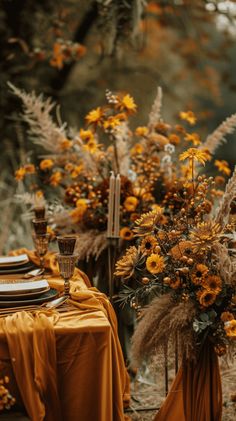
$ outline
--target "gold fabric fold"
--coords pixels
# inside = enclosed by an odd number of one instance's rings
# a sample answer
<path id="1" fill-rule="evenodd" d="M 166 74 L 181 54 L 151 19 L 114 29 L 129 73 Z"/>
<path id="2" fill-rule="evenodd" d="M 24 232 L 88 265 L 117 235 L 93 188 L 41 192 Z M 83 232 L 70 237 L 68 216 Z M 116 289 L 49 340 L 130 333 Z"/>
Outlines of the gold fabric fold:
<path id="1" fill-rule="evenodd" d="M 46 314 L 42 311 L 33 314 L 22 311 L 1 319 L 1 329 L 5 333 L 14 373 L 17 383 L 21 393 L 22 400 L 30 418 L 33 421 L 50 421 L 61 420 L 60 402 L 57 389 L 56 341 L 55 340 L 54 325 L 58 320 L 58 314 Z"/>
<path id="2" fill-rule="evenodd" d="M 218 358 L 214 351 L 213 347 L 209 342 L 205 342 L 200 354 L 199 359 L 195 362 L 184 361 L 174 380 L 169 393 L 167 397 L 153 421 L 221 421 L 222 417 L 222 396 L 221 379 L 219 367 Z"/>

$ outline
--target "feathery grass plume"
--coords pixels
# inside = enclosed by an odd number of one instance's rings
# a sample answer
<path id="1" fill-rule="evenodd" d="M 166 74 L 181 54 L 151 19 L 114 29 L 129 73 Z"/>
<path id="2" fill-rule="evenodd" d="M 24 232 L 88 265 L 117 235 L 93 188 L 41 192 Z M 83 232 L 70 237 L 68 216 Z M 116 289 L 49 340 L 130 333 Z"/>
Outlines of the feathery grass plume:
<path id="1" fill-rule="evenodd" d="M 226 186 L 224 195 L 223 196 L 218 208 L 218 211 L 215 217 L 215 222 L 219 224 L 224 226 L 227 224 L 229 217 L 230 211 L 230 207 L 233 200 L 235 199 L 236 195 L 236 165 L 233 173 Z"/>
<path id="2" fill-rule="evenodd" d="M 29 134 L 33 142 L 42 146 L 47 150 L 52 152 L 56 152 L 60 150 L 60 145 L 62 140 L 66 137 L 65 130 L 65 124 L 57 125 L 54 123 L 52 118 L 50 114 L 52 110 L 56 105 L 50 98 L 44 100 L 43 95 L 36 96 L 35 92 L 27 93 L 24 91 L 19 89 L 9 82 L 8 81 L 8 86 L 10 87 L 13 94 L 14 94 L 22 100 L 24 107 L 24 112 L 22 116 L 23 120 L 29 125 Z"/>
<path id="3" fill-rule="evenodd" d="M 132 362 L 135 366 L 139 365 L 142 360 L 147 357 L 151 357 L 159 351 L 166 347 L 167 345 L 174 346 L 175 334 L 178 334 L 181 345 L 184 347 L 184 352 L 191 358 L 193 358 L 194 354 L 193 350 L 195 345 L 194 343 L 193 336 L 192 321 L 195 315 L 196 311 L 194 304 L 190 301 L 178 303 L 175 303 L 170 293 L 154 299 L 150 305 L 144 309 L 143 315 L 135 330 L 132 340 L 132 346 L 131 350 Z"/>
<path id="4" fill-rule="evenodd" d="M 38 207 L 47 205 L 46 204 L 46 202 L 43 196 L 33 193 L 31 194 L 27 192 L 26 192 L 19 194 L 15 194 L 16 201 L 25 204 L 29 204 L 33 207 Z"/>
<path id="5" fill-rule="evenodd" d="M 129 142 L 131 138 L 129 134 L 129 128 L 127 122 L 122 122 L 117 128 L 114 133 L 114 135 L 116 143 L 119 166 L 119 172 L 125 176 L 128 176 L 130 167 L 130 160 L 129 149 L 130 147 Z"/>
<path id="6" fill-rule="evenodd" d="M 149 119 L 148 126 L 151 131 L 153 129 L 155 125 L 159 123 L 161 117 L 162 99 L 162 89 L 163 88 L 159 87 L 157 89 L 157 94 L 153 104 L 152 107 L 151 111 L 149 115 Z"/>
<path id="7" fill-rule="evenodd" d="M 205 142 L 201 145 L 198 147 L 201 149 L 206 149 L 212 154 L 214 154 L 217 148 L 224 142 L 226 142 L 225 135 L 233 133 L 236 127 L 236 114 L 234 114 L 229 117 L 214 130 L 212 134 L 208 135 Z"/>
<path id="8" fill-rule="evenodd" d="M 102 252 L 107 246 L 107 240 L 106 238 L 107 234 L 105 231 L 100 233 L 96 230 L 87 230 L 89 231 L 79 233 L 78 236 L 76 244 L 76 252 L 81 260 L 85 259 L 88 261 L 90 256 L 94 256 L 96 261 Z"/>
<path id="9" fill-rule="evenodd" d="M 220 275 L 224 282 L 235 287 L 236 285 L 236 258 L 232 256 L 229 255 L 227 247 L 223 244 L 219 243 L 216 243 L 213 248 L 213 254 L 217 257 L 216 261 L 217 261 L 216 265 Z"/>

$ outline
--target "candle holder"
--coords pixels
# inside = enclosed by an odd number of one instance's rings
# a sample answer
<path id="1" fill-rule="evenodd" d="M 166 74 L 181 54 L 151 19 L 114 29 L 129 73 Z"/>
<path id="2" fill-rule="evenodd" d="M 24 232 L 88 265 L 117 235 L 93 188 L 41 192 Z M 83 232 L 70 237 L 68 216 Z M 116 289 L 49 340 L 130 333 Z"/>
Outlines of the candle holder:
<path id="1" fill-rule="evenodd" d="M 34 218 L 32 221 L 32 223 L 36 236 L 39 235 L 45 235 L 47 232 L 47 219 L 43 218 L 39 219 Z"/>
<path id="2" fill-rule="evenodd" d="M 38 255 L 40 262 L 40 267 L 43 271 L 44 269 L 44 257 L 48 250 L 48 247 L 50 235 L 48 234 L 34 234 L 33 236 L 34 246 L 35 244 L 36 254 Z"/>
<path id="3" fill-rule="evenodd" d="M 45 219 L 45 212 L 46 210 L 44 206 L 40 206 L 42 207 L 36 207 L 32 210 L 34 210 L 35 218 L 36 219 Z"/>
<path id="4" fill-rule="evenodd" d="M 75 236 L 71 236 L 67 235 L 69 236 L 58 236 L 57 238 L 59 250 L 61 255 L 73 255 L 75 247 L 76 242 L 76 238 Z"/>
<path id="5" fill-rule="evenodd" d="M 114 277 L 115 265 L 117 258 L 117 252 L 119 247 L 119 243 L 120 237 L 117 237 L 113 236 L 111 237 L 107 237 L 108 249 L 108 261 L 109 287 L 109 297 L 111 302 L 113 303 L 114 287 Z"/>
<path id="6" fill-rule="evenodd" d="M 59 266 L 59 270 L 61 275 L 64 280 L 64 294 L 69 296 L 70 288 L 70 278 L 73 276 L 76 262 L 77 260 L 77 255 L 66 255 L 58 254 L 57 257 L 58 264 Z"/>

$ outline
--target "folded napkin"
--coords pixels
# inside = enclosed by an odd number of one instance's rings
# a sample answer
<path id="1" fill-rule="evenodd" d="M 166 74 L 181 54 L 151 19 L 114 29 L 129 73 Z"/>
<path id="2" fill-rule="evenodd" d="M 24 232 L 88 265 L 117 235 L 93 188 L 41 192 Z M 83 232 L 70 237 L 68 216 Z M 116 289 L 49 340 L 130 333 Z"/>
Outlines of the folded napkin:
<path id="1" fill-rule="evenodd" d="M 11 358 L 13 369 L 23 402 L 29 416 L 32 421 L 62 421 L 61 415 L 60 404 L 57 388 L 56 341 L 53 327 L 57 322 L 59 318 L 58 313 L 51 311 L 40 311 L 33 314 L 23 311 L 9 316 L 0 320 L 0 328 L 5 332 Z"/>

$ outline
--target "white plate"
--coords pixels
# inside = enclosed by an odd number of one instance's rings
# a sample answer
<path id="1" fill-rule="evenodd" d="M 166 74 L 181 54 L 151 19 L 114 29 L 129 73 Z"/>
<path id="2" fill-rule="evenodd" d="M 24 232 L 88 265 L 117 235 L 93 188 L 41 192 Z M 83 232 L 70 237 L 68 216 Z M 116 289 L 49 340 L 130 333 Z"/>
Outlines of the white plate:
<path id="1" fill-rule="evenodd" d="M 21 300 L 25 299 L 26 300 L 38 297 L 43 294 L 49 291 L 50 290 L 50 286 L 48 286 L 43 289 L 31 292 L 17 293 L 3 294 L 0 293 L 0 300 Z"/>
<path id="2" fill-rule="evenodd" d="M 14 256 L 0 256 L 0 266 L 21 265 L 26 263 L 30 260 L 29 259 L 27 255 L 28 254 L 20 254 L 22 255 Z"/>
<path id="3" fill-rule="evenodd" d="M 17 282 L 6 280 L 8 281 L 0 280 L 0 293 L 1 295 L 22 294 L 32 292 L 43 291 L 48 288 L 49 285 L 47 280 L 46 279 L 42 279 L 42 280 L 27 281 Z"/>

